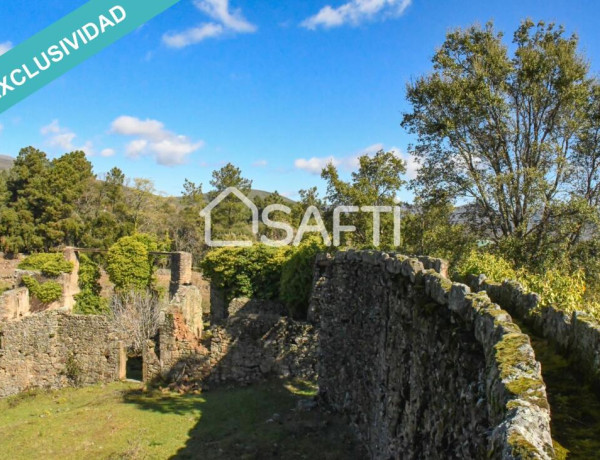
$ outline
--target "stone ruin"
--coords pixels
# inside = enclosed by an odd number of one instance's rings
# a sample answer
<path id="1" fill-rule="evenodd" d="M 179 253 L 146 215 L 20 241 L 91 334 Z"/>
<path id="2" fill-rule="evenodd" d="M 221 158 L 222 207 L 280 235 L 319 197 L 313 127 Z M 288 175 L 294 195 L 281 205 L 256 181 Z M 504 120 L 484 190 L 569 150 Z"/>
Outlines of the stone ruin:
<path id="1" fill-rule="evenodd" d="M 72 313 L 75 302 L 74 297 L 78 292 L 78 272 L 77 249 L 67 248 L 64 252 L 66 259 L 72 261 L 76 267 L 71 274 L 62 274 L 58 280 L 64 288 L 61 300 L 42 307 L 30 298 L 27 288 L 18 288 L 5 292 L 0 298 L 0 398 L 35 388 L 59 388 L 70 385 L 105 383 L 126 379 L 129 343 L 128 338 L 107 316 L 77 315 Z M 191 285 L 192 261 L 190 253 L 168 253 L 172 261 L 170 290 L 171 299 L 167 309 L 162 314 L 161 332 L 172 317 L 177 317 L 188 340 L 198 342 L 202 334 L 203 324 L 200 290 Z M 16 283 L 25 274 L 34 276 L 42 282 L 42 274 L 17 270 L 15 274 Z M 168 356 L 168 349 L 163 354 Z"/>
<path id="2" fill-rule="evenodd" d="M 427 458 L 551 459 L 554 455 L 549 425 L 550 415 L 545 386 L 529 340 L 512 321 L 510 315 L 493 303 L 485 292 L 471 292 L 470 287 L 447 280 L 447 264 L 437 259 L 423 258 L 413 259 L 395 254 L 351 251 L 318 258 L 308 322 L 299 322 L 283 315 L 281 304 L 242 298 L 215 306 L 210 329 L 204 330 L 200 292 L 191 283 L 191 256 L 182 252 L 173 254 L 169 308 L 163 312 L 160 330 L 155 340 L 149 340 L 143 350 L 143 381 L 174 381 L 183 386 L 229 382 L 246 384 L 269 377 L 299 377 L 318 380 L 320 403 L 345 416 L 373 459 Z M 105 317 L 75 316 L 66 308 L 22 315 L 18 320 L 0 321 L 0 397 L 37 387 L 58 388 L 67 385 L 116 381 L 125 377 L 128 342 Z"/>
<path id="3" fill-rule="evenodd" d="M 30 297 L 28 289 L 24 287 L 20 287 L 23 276 L 30 276 L 42 283 L 49 280 L 38 272 L 16 269 L 11 277 L 10 284 L 16 287 L 0 295 L 0 321 L 15 321 L 42 311 L 51 311 L 55 310 L 72 311 L 75 304 L 75 295 L 80 292 L 78 284 L 78 277 L 79 263 L 75 248 L 67 248 L 63 251 L 63 255 L 66 260 L 73 263 L 75 269 L 70 273 L 64 273 L 51 280 L 57 282 L 62 286 L 62 297 L 57 301 L 47 305 L 41 304 L 37 299 Z"/>

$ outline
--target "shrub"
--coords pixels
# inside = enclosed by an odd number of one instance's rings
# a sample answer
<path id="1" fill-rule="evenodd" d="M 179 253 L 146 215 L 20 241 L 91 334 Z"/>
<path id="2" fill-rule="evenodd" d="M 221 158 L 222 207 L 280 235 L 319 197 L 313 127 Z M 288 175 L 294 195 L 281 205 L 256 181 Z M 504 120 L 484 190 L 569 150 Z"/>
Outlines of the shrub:
<path id="1" fill-rule="evenodd" d="M 211 280 L 212 285 L 219 289 L 223 290 L 227 301 L 237 297 L 256 297 L 266 299 L 275 299 L 279 297 L 279 284 L 281 277 L 281 270 L 289 252 L 289 248 L 274 248 L 261 244 L 250 247 L 228 247 L 215 249 L 209 252 L 201 263 L 201 267 L 204 275 Z"/>
<path id="2" fill-rule="evenodd" d="M 22 279 L 23 284 L 28 288 L 31 294 L 44 304 L 48 304 L 60 300 L 62 296 L 63 290 L 61 285 L 54 281 L 49 281 L 42 283 L 40 283 L 32 277 L 28 276 L 24 276 Z"/>
<path id="3" fill-rule="evenodd" d="M 583 270 L 576 270 L 571 273 L 552 268 L 540 273 L 533 273 L 524 268 L 515 270 L 509 262 L 498 256 L 492 254 L 473 251 L 465 259 L 461 260 L 454 271 L 455 275 L 464 280 L 467 275 L 477 275 L 484 274 L 492 281 L 501 282 L 505 280 L 517 280 L 527 292 L 534 292 L 540 295 L 540 307 L 544 308 L 550 306 L 570 314 L 577 310 L 585 311 L 600 320 L 600 306 L 595 302 L 585 301 L 585 295 L 586 289 L 585 274 Z"/>
<path id="4" fill-rule="evenodd" d="M 128 337 L 131 345 L 129 352 L 136 356 L 142 353 L 145 342 L 150 339 L 154 339 L 159 329 L 161 316 L 161 311 L 165 310 L 167 306 L 161 298 L 154 292 L 149 290 L 143 291 L 134 289 L 114 296 L 111 302 L 110 309 L 115 326 L 119 330 L 125 333 Z"/>
<path id="5" fill-rule="evenodd" d="M 73 271 L 74 267 L 73 263 L 65 260 L 63 255 L 59 253 L 42 253 L 38 254 L 34 254 L 29 256 L 20 263 L 18 267 L 24 270 L 41 271 L 42 274 L 49 277 L 56 277 L 63 273 L 70 273 Z"/>
<path id="6" fill-rule="evenodd" d="M 98 281 L 101 275 L 99 267 L 92 259 L 84 254 L 81 254 L 79 262 L 79 281 L 80 293 L 75 296 L 76 303 L 74 308 L 74 312 L 80 314 L 103 314 L 108 312 L 108 301 L 100 296 L 101 287 Z"/>
<path id="7" fill-rule="evenodd" d="M 489 279 L 497 282 L 501 282 L 505 280 L 517 280 L 517 274 L 512 264 L 500 257 L 490 253 L 482 252 L 473 250 L 465 257 L 459 261 L 453 271 L 453 275 L 463 280 L 469 275 L 479 276 L 481 274 L 485 274 Z"/>
<path id="8" fill-rule="evenodd" d="M 153 284 L 153 276 L 154 268 L 152 260 L 149 253 L 157 250 L 158 245 L 153 237 L 143 234 L 136 234 L 136 235 L 124 237 L 117 241 L 109 250 L 107 257 L 107 265 L 106 269 L 112 282 L 114 283 L 117 290 L 138 289 L 144 290 Z"/>
<path id="9" fill-rule="evenodd" d="M 312 289 L 314 265 L 317 254 L 327 250 L 319 237 L 318 239 L 307 239 L 298 247 L 294 249 L 292 254 L 283 266 L 280 287 L 280 298 L 287 306 L 290 312 L 294 317 L 301 318 L 306 318 L 307 314 L 309 301 Z"/>
<path id="10" fill-rule="evenodd" d="M 529 292 L 534 292 L 540 295 L 542 307 L 554 306 L 556 308 L 570 314 L 578 310 L 587 310 L 592 313 L 591 309 L 593 305 L 584 301 L 584 296 L 586 288 L 585 281 L 585 276 L 583 270 L 578 270 L 571 274 L 566 274 L 554 269 L 550 269 L 541 274 L 533 274 L 529 273 L 524 270 L 519 271 L 517 279 Z"/>

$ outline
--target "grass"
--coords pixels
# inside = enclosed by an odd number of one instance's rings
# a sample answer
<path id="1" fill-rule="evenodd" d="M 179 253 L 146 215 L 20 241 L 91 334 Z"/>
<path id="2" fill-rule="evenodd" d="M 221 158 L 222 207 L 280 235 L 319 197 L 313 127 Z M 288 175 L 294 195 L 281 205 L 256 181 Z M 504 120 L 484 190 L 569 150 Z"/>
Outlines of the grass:
<path id="1" fill-rule="evenodd" d="M 300 411 L 295 409 L 299 400 L 315 394 L 315 387 L 307 382 L 285 382 L 279 381 L 237 389 L 218 389 L 201 394 L 182 395 L 158 390 L 146 391 L 137 383 L 123 383 L 47 392 L 28 393 L 0 401 L 0 450 L 3 458 L 18 459 L 42 458 L 79 459 L 163 459 L 172 458 L 235 459 L 304 458 L 337 459 L 365 458 L 356 447 L 354 440 L 343 423 L 316 410 Z"/>

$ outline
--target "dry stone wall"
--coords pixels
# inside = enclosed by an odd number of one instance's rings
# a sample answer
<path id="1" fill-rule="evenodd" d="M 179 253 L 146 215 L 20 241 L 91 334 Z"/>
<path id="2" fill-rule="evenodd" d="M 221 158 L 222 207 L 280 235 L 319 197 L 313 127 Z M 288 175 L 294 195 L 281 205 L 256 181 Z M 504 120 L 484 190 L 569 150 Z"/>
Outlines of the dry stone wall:
<path id="1" fill-rule="evenodd" d="M 124 361 L 122 342 L 125 338 L 114 332 L 114 326 L 105 316 L 89 316 L 71 315 L 63 312 L 51 311 L 27 317 L 18 322 L 0 322 L 0 398 L 35 388 L 48 388 L 53 389 L 75 384 L 88 384 L 115 381 L 122 377 Z"/>
<path id="2" fill-rule="evenodd" d="M 160 379 L 178 382 L 193 382 L 203 385 L 210 383 L 222 383 L 247 384 L 275 376 L 287 378 L 292 377 L 312 379 L 316 378 L 316 362 L 317 334 L 315 326 L 309 323 L 296 321 L 280 315 L 282 306 L 275 302 L 244 298 L 232 300 L 225 309 L 227 316 L 216 321 L 201 339 L 192 329 L 181 313 L 170 313 L 166 315 L 160 329 L 158 342 L 149 341 L 144 352 L 144 380 Z M 180 312 L 186 309 L 176 309 Z"/>
<path id="3" fill-rule="evenodd" d="M 540 306 L 540 296 L 535 293 L 527 293 L 519 283 L 514 281 L 506 281 L 500 284 L 489 281 L 483 275 L 478 277 L 472 277 L 469 281 L 473 289 L 486 292 L 492 300 L 500 305 L 536 332 L 549 340 L 563 350 L 578 370 L 588 378 L 595 387 L 600 388 L 600 325 L 597 320 L 588 314 L 576 311 L 572 314 L 568 314 L 552 306 L 544 308 Z"/>
<path id="4" fill-rule="evenodd" d="M 473 294 L 467 286 L 451 282 L 435 270 L 443 271 L 443 265 L 427 264 L 433 268 L 427 271 L 421 261 L 394 254 L 353 251 L 319 258 L 310 315 L 319 323 L 319 383 L 321 398 L 335 410 L 345 414 L 364 442 L 372 459 L 473 458 L 516 459 L 522 458 L 549 459 L 554 456 L 549 425 L 550 417 L 544 384 L 528 338 L 512 321 L 509 315 L 482 293 Z"/>

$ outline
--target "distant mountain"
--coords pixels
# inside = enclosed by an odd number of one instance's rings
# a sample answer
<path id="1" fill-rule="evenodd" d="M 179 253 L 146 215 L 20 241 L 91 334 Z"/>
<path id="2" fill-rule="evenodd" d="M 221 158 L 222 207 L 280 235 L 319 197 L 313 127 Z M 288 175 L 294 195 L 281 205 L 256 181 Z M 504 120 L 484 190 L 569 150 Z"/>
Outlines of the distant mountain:
<path id="1" fill-rule="evenodd" d="M 11 168 L 14 162 L 14 158 L 9 156 L 4 155 L 0 155 L 0 171 L 7 170 Z"/>
<path id="2" fill-rule="evenodd" d="M 273 194 L 272 192 L 263 191 L 263 190 L 252 189 L 248 195 L 249 199 L 259 198 L 264 199 L 269 196 Z M 293 204 L 296 202 L 295 201 L 283 196 L 282 197 L 284 202 L 288 203 L 289 204 Z"/>

